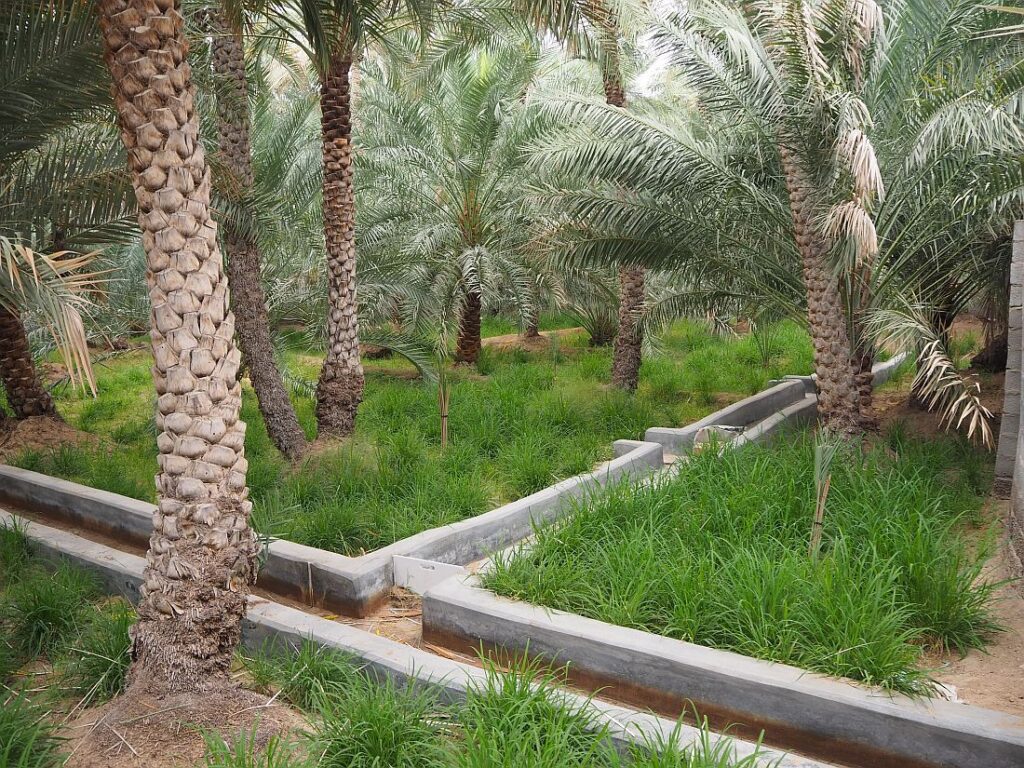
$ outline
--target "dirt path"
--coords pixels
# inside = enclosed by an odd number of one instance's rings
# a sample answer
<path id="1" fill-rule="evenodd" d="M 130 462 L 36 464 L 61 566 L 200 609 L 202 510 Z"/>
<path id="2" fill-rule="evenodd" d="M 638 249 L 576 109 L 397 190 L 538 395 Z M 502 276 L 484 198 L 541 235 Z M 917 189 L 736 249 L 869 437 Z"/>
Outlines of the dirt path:
<path id="1" fill-rule="evenodd" d="M 525 337 L 518 333 L 487 337 L 480 340 L 483 347 L 495 347 L 503 349 L 518 348 L 530 350 L 537 349 L 545 346 L 554 338 L 558 338 L 584 332 L 585 328 L 579 327 L 541 331 L 539 336 L 533 337 Z"/>

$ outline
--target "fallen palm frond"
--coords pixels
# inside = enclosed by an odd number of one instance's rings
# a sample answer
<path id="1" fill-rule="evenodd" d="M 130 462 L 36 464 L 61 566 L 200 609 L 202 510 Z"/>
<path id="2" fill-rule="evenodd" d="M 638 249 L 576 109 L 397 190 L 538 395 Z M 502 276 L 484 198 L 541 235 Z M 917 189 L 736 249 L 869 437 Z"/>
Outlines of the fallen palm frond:
<path id="1" fill-rule="evenodd" d="M 89 356 L 86 333 L 79 309 L 92 304 L 89 294 L 100 290 L 103 282 L 100 272 L 84 270 L 96 259 L 97 253 L 78 254 L 68 251 L 59 251 L 49 254 L 38 252 L 23 243 L 0 236 L 0 307 L 19 315 L 27 309 L 38 314 L 60 353 L 68 371 L 68 375 L 74 386 L 88 387 L 95 396 L 96 384 Z"/>
<path id="2" fill-rule="evenodd" d="M 981 401 L 979 383 L 975 377 L 961 374 L 958 370 L 945 338 L 929 322 L 927 309 L 922 305 L 907 301 L 901 307 L 875 310 L 866 317 L 866 329 L 880 346 L 888 344 L 902 351 L 914 351 L 917 355 L 918 370 L 912 386 L 931 410 L 937 410 L 941 413 L 940 425 L 957 429 L 966 426 L 968 438 L 978 438 L 985 447 L 992 447 L 994 441 L 990 423 L 994 415 Z"/>

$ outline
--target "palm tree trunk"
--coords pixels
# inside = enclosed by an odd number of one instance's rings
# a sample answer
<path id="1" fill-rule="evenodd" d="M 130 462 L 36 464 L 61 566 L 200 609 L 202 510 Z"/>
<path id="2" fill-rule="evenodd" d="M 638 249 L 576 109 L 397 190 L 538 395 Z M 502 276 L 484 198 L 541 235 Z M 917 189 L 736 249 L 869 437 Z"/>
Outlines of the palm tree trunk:
<path id="1" fill-rule="evenodd" d="M 618 329 L 614 342 L 612 380 L 614 385 L 627 391 L 634 392 L 638 385 L 639 372 L 641 365 L 642 331 L 638 321 L 645 299 L 644 289 L 645 269 L 635 267 L 620 267 L 619 272 L 620 298 L 619 303 Z"/>
<path id="2" fill-rule="evenodd" d="M 241 355 L 234 342 L 235 319 L 228 305 L 228 287 L 210 209 L 210 175 L 200 139 L 179 0 L 98 0 L 106 61 L 112 75 L 114 98 L 138 204 L 150 299 L 154 384 L 157 392 L 158 500 L 132 640 L 131 686 L 156 691 L 198 691 L 227 682 L 254 571 L 256 544 L 248 523 L 251 506 L 246 485 L 245 424 L 239 418 L 242 390 L 237 378 Z"/>
<path id="3" fill-rule="evenodd" d="M 284 384 L 274 353 L 261 277 L 261 259 L 257 244 L 249 234 L 227 225 L 225 239 L 231 304 L 235 314 L 238 340 L 269 436 L 276 447 L 291 460 L 305 453 L 307 442 Z M 233 197 L 242 197 L 253 188 L 250 152 L 250 135 L 244 50 L 240 32 L 231 29 L 221 16 L 215 15 L 212 48 L 213 69 L 223 80 L 230 93 L 218 102 L 219 147 L 233 187 L 230 191 Z"/>
<path id="4" fill-rule="evenodd" d="M 473 364 L 477 362 L 482 344 L 481 339 L 481 321 L 482 297 L 478 290 L 470 289 L 465 293 L 459 323 L 459 330 L 456 343 L 455 362 L 460 363 Z"/>
<path id="5" fill-rule="evenodd" d="M 60 418 L 49 392 L 42 384 L 38 378 L 25 328 L 19 316 L 0 306 L 0 378 L 3 382 L 8 402 L 18 420 L 34 416 L 45 416 Z"/>
<path id="6" fill-rule="evenodd" d="M 350 79 L 352 51 L 345 51 L 332 58 L 322 83 L 321 98 L 323 153 L 323 202 L 329 296 L 328 307 L 328 347 L 317 388 L 316 413 L 320 435 L 345 436 L 353 431 L 357 410 L 363 396 L 364 376 L 360 358 L 356 288 L 356 259 L 354 235 L 355 205 L 352 172 Z"/>
<path id="7" fill-rule="evenodd" d="M 619 321 L 613 347 L 612 384 L 631 393 L 637 388 L 642 358 L 642 330 L 639 324 L 639 315 L 645 300 L 645 270 L 640 267 L 624 267 L 619 268 Z M 617 60 L 613 58 L 603 67 L 603 83 L 607 104 L 622 108 L 626 104 L 625 93 Z"/>
<path id="8" fill-rule="evenodd" d="M 801 257 L 803 275 L 807 296 L 809 327 L 813 343 L 818 392 L 818 418 L 820 426 L 839 432 L 852 433 L 857 431 L 859 416 L 857 384 L 854 380 L 851 351 L 842 300 L 836 279 L 832 275 L 827 262 L 827 249 L 824 241 L 814 225 L 811 196 L 812 186 L 806 174 L 788 149 L 780 147 L 783 170 L 790 201 L 796 244 Z"/>

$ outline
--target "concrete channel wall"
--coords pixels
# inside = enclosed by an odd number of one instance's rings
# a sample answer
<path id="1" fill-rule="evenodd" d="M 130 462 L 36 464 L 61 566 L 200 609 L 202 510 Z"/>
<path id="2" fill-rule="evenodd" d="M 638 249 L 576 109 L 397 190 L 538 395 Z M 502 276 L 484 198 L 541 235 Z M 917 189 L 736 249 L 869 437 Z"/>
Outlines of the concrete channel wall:
<path id="1" fill-rule="evenodd" d="M 306 604 L 321 606 L 350 616 L 363 617 L 377 608 L 394 584 L 394 557 L 399 556 L 452 565 L 464 565 L 511 545 L 532 533 L 534 525 L 550 522 L 569 511 L 572 501 L 607 484 L 628 477 L 641 477 L 663 467 L 663 450 L 660 444 L 637 441 L 617 441 L 614 447 L 615 458 L 590 472 L 574 476 L 526 497 L 466 520 L 419 533 L 366 555 L 350 557 L 278 539 L 270 541 L 259 577 L 261 586 Z M 0 502 L 6 501 L 85 529 L 94 530 L 141 549 L 148 547 L 154 505 L 26 470 L 0 465 Z"/>
<path id="2" fill-rule="evenodd" d="M 286 649 L 307 642 L 346 653 L 374 678 L 400 685 L 429 686 L 450 703 L 464 699 L 468 690 L 484 685 L 486 674 L 482 668 L 440 656 L 278 603 L 252 596 L 244 622 L 242 642 L 249 650 L 261 650 L 272 644 Z M 0 508 L 0 525 L 17 525 L 25 531 L 39 557 L 54 564 L 64 560 L 94 573 L 107 593 L 137 601 L 145 560 L 59 529 L 17 518 Z M 624 752 L 634 746 L 647 747 L 668 744 L 695 750 L 706 740 L 713 747 L 726 738 L 634 709 L 584 697 L 566 691 L 561 693 L 562 703 L 570 709 L 586 709 L 600 725 L 605 725 L 616 747 Z M 835 768 L 829 764 L 760 747 L 756 743 L 732 737 L 726 739 L 737 760 L 756 754 L 756 768 Z"/>
<path id="3" fill-rule="evenodd" d="M 682 428 L 654 427 L 646 431 L 645 440 L 662 444 L 669 453 L 678 454 L 691 449 L 697 435 L 702 429 L 715 426 L 738 427 L 744 428 L 742 433 L 732 442 L 736 445 L 762 442 L 784 429 L 808 425 L 816 418 L 815 376 L 788 376 L 781 381 L 756 394 L 728 406 Z M 873 366 L 875 388 L 887 382 L 908 357 L 905 352 Z"/>
<path id="4" fill-rule="evenodd" d="M 1019 768 L 1024 765 L 1024 721 L 1010 715 L 943 701 L 918 701 L 777 664 L 503 598 L 479 587 L 478 578 L 453 577 L 427 591 L 423 600 L 423 639 L 458 651 L 482 647 L 494 651 L 531 656 L 569 669 L 570 679 L 586 690 L 600 690 L 607 696 L 675 717 L 693 707 L 717 727 L 731 726 L 730 732 L 751 739 L 763 732 L 767 744 L 863 768 Z"/>

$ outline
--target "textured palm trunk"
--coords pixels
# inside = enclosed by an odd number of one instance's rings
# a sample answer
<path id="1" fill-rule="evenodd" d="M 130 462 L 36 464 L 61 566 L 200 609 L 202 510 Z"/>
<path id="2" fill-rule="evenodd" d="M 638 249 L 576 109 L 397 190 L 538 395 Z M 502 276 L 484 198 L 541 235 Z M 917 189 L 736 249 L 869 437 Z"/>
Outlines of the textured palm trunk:
<path id="1" fill-rule="evenodd" d="M 527 325 L 522 335 L 526 338 L 535 338 L 540 335 L 539 326 L 539 312 L 536 308 L 531 310 L 527 324 Z"/>
<path id="2" fill-rule="evenodd" d="M 623 267 L 619 268 L 619 296 L 618 329 L 613 344 L 612 384 L 629 392 L 635 391 L 638 385 L 639 373 L 642 361 L 642 347 L 643 335 L 639 320 L 645 297 L 645 269 L 638 267 Z M 607 104 L 619 107 L 625 107 L 625 92 L 617 62 L 613 60 L 606 63 L 603 72 L 603 83 Z"/>
<path id="3" fill-rule="evenodd" d="M 237 337 L 269 436 L 276 447 L 289 458 L 296 459 L 306 451 L 307 442 L 284 384 L 275 358 L 261 276 L 261 260 L 258 246 L 249 234 L 227 225 L 225 239 L 231 304 L 235 314 Z M 219 148 L 232 185 L 231 195 L 239 197 L 251 190 L 253 183 L 250 153 L 250 136 L 244 49 L 240 33 L 229 28 L 221 17 L 214 17 L 215 31 L 212 42 L 213 66 L 229 91 L 218 103 Z"/>
<path id="4" fill-rule="evenodd" d="M 482 344 L 481 339 L 481 324 L 482 298 L 480 292 L 476 290 L 468 290 L 464 297 L 460 315 L 458 336 L 456 342 L 455 363 L 476 364 Z"/>
<path id="5" fill-rule="evenodd" d="M 780 146 L 780 152 L 791 209 L 796 243 L 802 262 L 802 269 L 807 297 L 809 327 L 813 343 L 818 392 L 818 420 L 822 427 L 839 432 L 852 433 L 857 431 L 859 419 L 858 392 L 851 363 L 852 357 L 842 300 L 837 282 L 831 274 L 827 261 L 827 248 L 813 221 L 810 180 L 790 151 Z"/>
<path id="6" fill-rule="evenodd" d="M 241 355 L 234 342 L 235 327 L 210 204 L 210 175 L 200 139 L 179 0 L 98 0 L 105 55 L 112 77 L 114 98 L 138 204 L 150 299 L 154 383 L 157 394 L 158 500 L 132 640 L 130 682 L 133 688 L 161 691 L 197 691 L 225 683 L 238 641 L 249 585 L 253 577 L 256 547 L 248 522 L 251 509 L 246 485 L 245 424 L 240 420 L 241 388 L 237 378 Z"/>
<path id="7" fill-rule="evenodd" d="M 356 286 L 356 259 L 354 233 L 355 203 L 352 176 L 350 77 L 353 56 L 349 50 L 332 58 L 322 82 L 321 97 L 323 156 L 323 202 L 328 280 L 328 347 L 318 383 L 316 412 L 320 435 L 345 436 L 353 431 L 358 407 L 363 397 L 364 376 L 360 358 Z"/>
<path id="8" fill-rule="evenodd" d="M 8 403 L 18 420 L 34 416 L 45 416 L 60 418 L 50 394 L 38 378 L 25 328 L 19 316 L 0 306 L 0 378 L 3 382 Z"/>

